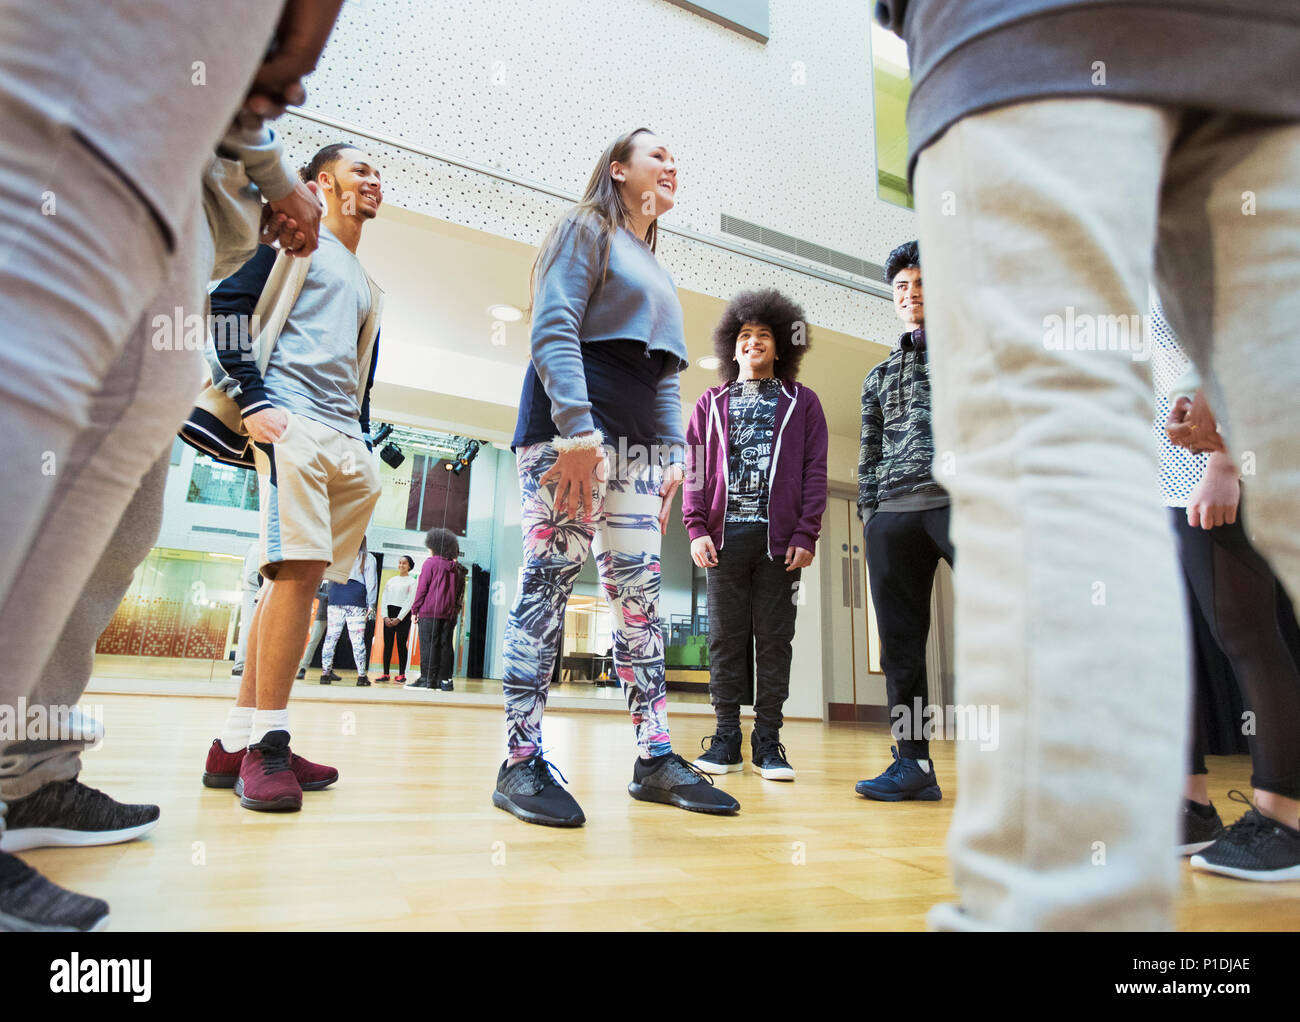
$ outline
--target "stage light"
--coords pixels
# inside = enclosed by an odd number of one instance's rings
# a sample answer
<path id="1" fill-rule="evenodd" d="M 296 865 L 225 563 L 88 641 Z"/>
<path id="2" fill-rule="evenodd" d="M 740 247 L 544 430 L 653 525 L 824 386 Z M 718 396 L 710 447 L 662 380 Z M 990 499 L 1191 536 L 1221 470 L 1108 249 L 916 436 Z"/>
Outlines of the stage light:
<path id="1" fill-rule="evenodd" d="M 395 444 L 390 442 L 383 447 L 380 451 L 380 458 L 390 467 L 394 469 L 398 468 L 404 461 L 405 457 L 401 450 Z"/>
<path id="2" fill-rule="evenodd" d="M 455 456 L 454 463 L 448 466 L 454 474 L 460 475 L 463 469 L 471 464 L 477 455 L 482 445 L 480 441 L 471 439 L 465 443 Z"/>

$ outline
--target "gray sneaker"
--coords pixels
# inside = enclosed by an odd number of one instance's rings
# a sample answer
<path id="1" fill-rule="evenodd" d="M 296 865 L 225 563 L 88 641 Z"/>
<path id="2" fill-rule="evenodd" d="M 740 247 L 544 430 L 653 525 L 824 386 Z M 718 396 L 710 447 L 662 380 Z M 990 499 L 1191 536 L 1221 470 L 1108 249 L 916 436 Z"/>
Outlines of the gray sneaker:
<path id="1" fill-rule="evenodd" d="M 511 767 L 508 760 L 504 761 L 499 771 L 496 787 L 492 797 L 493 804 L 526 822 L 555 827 L 579 827 L 585 823 L 585 816 L 573 796 L 558 784 L 551 773 L 553 766 L 538 754 Z"/>
<path id="2" fill-rule="evenodd" d="M 0 851 L 12 853 L 43 847 L 77 847 L 106 845 L 136 840 L 151 831 L 159 821 L 160 811 L 157 805 L 120 803 L 105 794 L 74 780 L 48 783 L 32 794 L 9 802 L 6 816 L 6 828 L 0 835 Z"/>
<path id="3" fill-rule="evenodd" d="M 629 794 L 637 800 L 674 805 L 690 811 L 713 814 L 736 814 L 740 808 L 739 802 L 727 793 L 716 788 L 711 777 L 692 766 L 678 754 L 671 753 L 648 760 L 638 758 L 634 767 L 634 780 L 628 787 Z"/>
<path id="4" fill-rule="evenodd" d="M 0 932 L 84 932 L 102 929 L 108 921 L 109 908 L 106 902 L 69 891 L 56 885 L 14 856 L 0 852 Z"/>

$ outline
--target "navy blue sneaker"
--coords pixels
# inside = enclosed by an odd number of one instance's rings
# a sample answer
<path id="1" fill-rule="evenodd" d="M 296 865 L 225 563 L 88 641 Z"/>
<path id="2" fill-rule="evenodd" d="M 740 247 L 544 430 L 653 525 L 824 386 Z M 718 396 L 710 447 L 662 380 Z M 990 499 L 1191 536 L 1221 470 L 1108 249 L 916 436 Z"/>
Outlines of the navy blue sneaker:
<path id="1" fill-rule="evenodd" d="M 939 801 L 942 797 L 931 760 L 927 771 L 922 769 L 919 760 L 911 758 L 900 758 L 896 747 L 890 747 L 894 762 L 881 774 L 875 778 L 858 782 L 854 789 L 857 793 L 873 800 L 890 801 L 903 801 L 910 800 Z"/>

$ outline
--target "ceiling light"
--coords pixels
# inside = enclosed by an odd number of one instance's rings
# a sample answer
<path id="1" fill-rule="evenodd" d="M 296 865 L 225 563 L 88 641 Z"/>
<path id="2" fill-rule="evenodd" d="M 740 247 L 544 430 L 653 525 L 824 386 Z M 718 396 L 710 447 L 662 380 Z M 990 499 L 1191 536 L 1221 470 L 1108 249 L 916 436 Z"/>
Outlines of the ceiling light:
<path id="1" fill-rule="evenodd" d="M 523 311 L 513 305 L 503 304 L 492 305 L 488 310 L 489 314 L 493 319 L 505 322 L 517 322 L 523 318 Z"/>
<path id="2" fill-rule="evenodd" d="M 710 355 L 699 358 L 696 363 L 698 367 L 711 371 L 715 371 L 719 368 L 721 363 L 717 356 Z"/>

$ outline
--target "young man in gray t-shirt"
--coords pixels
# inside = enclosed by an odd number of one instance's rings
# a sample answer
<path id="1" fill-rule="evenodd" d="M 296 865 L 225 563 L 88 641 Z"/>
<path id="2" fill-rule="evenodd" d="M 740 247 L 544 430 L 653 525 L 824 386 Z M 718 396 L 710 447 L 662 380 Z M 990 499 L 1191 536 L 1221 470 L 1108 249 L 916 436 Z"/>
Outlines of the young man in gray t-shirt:
<path id="1" fill-rule="evenodd" d="M 373 381 L 382 293 L 369 279 L 355 254 L 364 224 L 376 216 L 383 198 L 379 172 L 370 156 L 348 144 L 338 142 L 319 151 L 302 174 L 325 199 L 319 246 L 302 278 L 289 316 L 273 340 L 264 332 L 260 342 L 274 344 L 263 371 L 236 346 L 218 346 L 218 359 L 237 385 L 231 392 L 251 441 L 260 483 L 261 574 L 269 581 L 254 616 L 240 692 L 220 736 L 211 744 L 203 778 L 208 787 L 234 787 L 244 807 L 261 811 L 300 810 L 303 791 L 321 789 L 337 781 L 338 771 L 291 755 L 287 705 L 308 627 L 312 599 L 321 581 L 346 582 L 381 489 L 369 441 L 369 390 Z M 266 248 L 212 294 L 213 315 L 250 316 L 267 289 L 294 287 L 294 282 L 272 272 L 278 256 Z"/>

